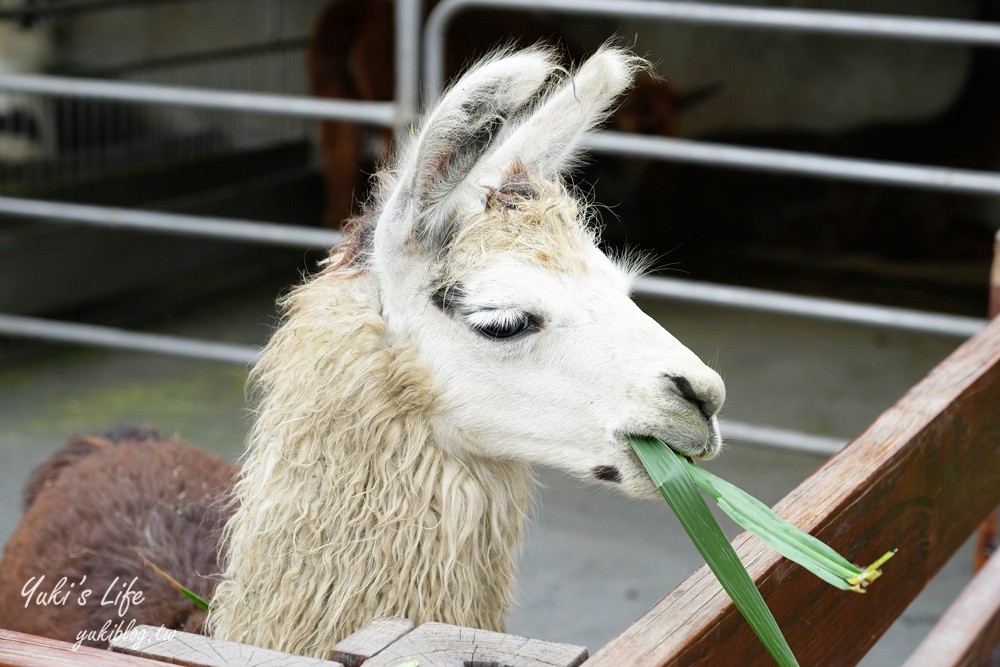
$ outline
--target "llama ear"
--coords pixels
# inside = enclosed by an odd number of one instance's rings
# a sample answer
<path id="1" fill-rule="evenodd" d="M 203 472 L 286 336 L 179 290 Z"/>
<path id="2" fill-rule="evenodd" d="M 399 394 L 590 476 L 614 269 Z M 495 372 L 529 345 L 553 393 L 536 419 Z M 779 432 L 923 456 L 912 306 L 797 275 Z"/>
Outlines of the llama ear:
<path id="1" fill-rule="evenodd" d="M 570 79 L 557 88 L 519 125 L 510 129 L 500 144 L 477 169 L 477 174 L 468 180 L 490 185 L 496 174 L 502 174 L 516 161 L 522 163 L 531 174 L 545 178 L 560 174 L 572 166 L 580 151 L 582 136 L 599 124 L 610 114 L 617 99 L 631 84 L 636 72 L 647 65 L 646 61 L 620 48 L 606 45 L 586 61 Z"/>
<path id="2" fill-rule="evenodd" d="M 434 247 L 444 243 L 456 203 L 468 196 L 469 185 L 464 182 L 470 171 L 491 148 L 507 122 L 526 112 L 556 68 L 552 51 L 541 46 L 516 52 L 502 51 L 482 61 L 460 78 L 428 115 L 417 135 L 403 154 L 402 168 L 397 181 L 400 194 L 410 201 L 396 201 L 408 209 L 409 215 L 396 217 L 395 223 L 402 217 L 409 222 L 381 232 L 390 234 L 396 246 L 414 235 L 424 246 Z"/>

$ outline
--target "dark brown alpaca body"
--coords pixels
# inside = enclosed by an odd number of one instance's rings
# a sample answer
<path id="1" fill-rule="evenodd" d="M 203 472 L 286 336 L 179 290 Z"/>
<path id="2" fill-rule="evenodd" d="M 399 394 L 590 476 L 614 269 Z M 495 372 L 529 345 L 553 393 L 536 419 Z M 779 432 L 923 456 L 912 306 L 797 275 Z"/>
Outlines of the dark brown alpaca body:
<path id="1" fill-rule="evenodd" d="M 199 632 L 205 614 L 144 563 L 143 557 L 181 580 L 182 584 L 204 598 L 210 598 L 216 582 L 220 530 L 227 516 L 224 501 L 238 471 L 222 458 L 196 450 L 179 439 L 162 439 L 150 428 L 120 428 L 103 436 L 75 435 L 56 453 L 35 470 L 24 492 L 24 515 L 7 544 L 0 567 L 0 627 L 97 647 L 106 647 L 108 635 L 118 629 L 125 631 L 131 622 Z M 58 590 L 42 605 L 38 597 Z M 44 576 L 32 595 L 31 587 Z"/>

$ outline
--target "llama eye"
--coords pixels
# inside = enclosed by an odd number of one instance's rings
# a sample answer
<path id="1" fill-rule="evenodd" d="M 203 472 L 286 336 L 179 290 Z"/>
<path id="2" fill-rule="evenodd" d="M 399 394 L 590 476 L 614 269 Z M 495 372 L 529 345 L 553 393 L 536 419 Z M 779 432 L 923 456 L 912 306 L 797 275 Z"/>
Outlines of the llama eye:
<path id="1" fill-rule="evenodd" d="M 509 339 L 530 330 L 537 329 L 537 324 L 532 318 L 526 315 L 519 315 L 497 321 L 478 324 L 473 324 L 472 327 L 476 332 L 485 337 L 497 340 Z"/>

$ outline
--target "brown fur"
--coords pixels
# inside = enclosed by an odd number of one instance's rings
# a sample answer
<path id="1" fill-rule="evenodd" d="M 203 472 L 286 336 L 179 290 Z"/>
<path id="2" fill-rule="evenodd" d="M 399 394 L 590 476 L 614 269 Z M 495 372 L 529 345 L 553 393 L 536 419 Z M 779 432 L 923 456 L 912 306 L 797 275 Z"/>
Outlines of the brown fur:
<path id="1" fill-rule="evenodd" d="M 168 582 L 143 563 L 143 556 L 204 598 L 210 598 L 216 584 L 218 535 L 227 515 L 220 502 L 235 481 L 236 469 L 220 457 L 198 451 L 178 438 L 163 439 L 151 428 L 124 427 L 101 436 L 73 435 L 64 447 L 37 468 L 26 486 L 24 515 L 5 548 L 0 566 L 0 627 L 92 646 L 107 647 L 107 638 L 81 638 L 80 631 L 126 629 L 131 622 L 198 632 L 204 619 L 203 611 L 171 588 Z M 35 594 L 52 591 L 63 576 L 67 579 L 61 590 L 71 594 L 62 603 L 36 604 L 37 596 L 25 607 L 26 583 L 45 575 Z M 120 616 L 116 604 L 107 604 L 135 577 L 132 589 L 145 597 Z M 78 604 L 84 590 L 90 593 Z"/>

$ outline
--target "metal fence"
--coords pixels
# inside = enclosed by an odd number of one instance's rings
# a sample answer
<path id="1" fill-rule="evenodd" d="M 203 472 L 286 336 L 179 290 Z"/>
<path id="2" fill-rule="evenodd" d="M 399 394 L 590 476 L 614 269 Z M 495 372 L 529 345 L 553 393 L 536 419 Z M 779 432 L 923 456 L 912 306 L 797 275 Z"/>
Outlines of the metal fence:
<path id="1" fill-rule="evenodd" d="M 432 100 L 443 87 L 443 56 L 448 24 L 457 13 L 475 6 L 619 17 L 636 17 L 734 27 L 787 30 L 944 43 L 1000 46 L 1000 26 L 977 22 L 810 10 L 773 9 L 647 0 L 444 0 L 430 15 L 423 33 L 424 85 Z M 337 120 L 405 129 L 418 107 L 420 39 L 420 0 L 396 0 L 395 100 L 391 102 L 324 100 L 300 96 L 151 83 L 28 74 L 0 74 L 0 93 L 100 100 L 117 103 L 153 103 L 168 109 L 193 108 L 225 111 L 240 115 L 271 115 L 287 118 Z M 587 138 L 590 149 L 615 154 L 955 192 L 1000 196 L 1000 174 L 910 165 L 616 133 L 600 133 Z M 639 279 L 635 291 L 638 296 L 686 301 L 956 337 L 969 337 L 983 326 L 986 320 L 657 277 Z M 0 215 L 46 221 L 218 238 L 245 242 L 325 248 L 340 240 L 336 232 L 282 225 L 0 196 Z M 252 363 L 258 351 L 249 347 L 11 315 L 0 315 L 0 334 L 145 351 L 244 364 Z M 835 439 L 764 426 L 727 422 L 727 433 L 740 440 L 812 452 L 831 453 L 844 444 Z M 67 11 L 132 4 L 127 0 L 79 0 L 63 3 Z"/>

